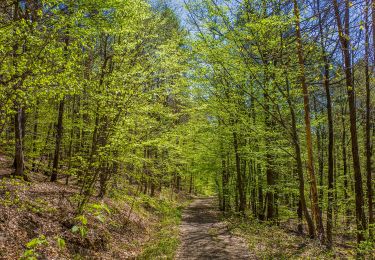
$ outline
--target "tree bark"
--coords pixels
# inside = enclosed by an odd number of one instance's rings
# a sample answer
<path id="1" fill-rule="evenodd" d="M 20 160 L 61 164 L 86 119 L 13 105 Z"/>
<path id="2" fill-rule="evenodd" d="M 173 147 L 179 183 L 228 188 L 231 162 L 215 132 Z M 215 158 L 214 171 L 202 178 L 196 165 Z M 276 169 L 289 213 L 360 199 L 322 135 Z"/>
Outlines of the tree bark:
<path id="1" fill-rule="evenodd" d="M 14 119 L 15 119 L 15 155 L 14 166 L 15 170 L 13 174 L 13 175 L 21 177 L 27 181 L 27 177 L 24 171 L 25 165 L 24 166 L 23 139 L 23 130 L 24 130 L 22 126 L 23 116 L 24 116 L 23 109 L 22 107 L 18 107 L 18 109 Z"/>
<path id="2" fill-rule="evenodd" d="M 345 214 L 347 218 L 347 220 L 350 213 L 350 209 L 348 205 L 347 205 L 349 197 L 348 192 L 349 187 L 348 184 L 348 169 L 347 162 L 346 137 L 346 127 L 345 118 L 346 110 L 343 106 L 341 109 L 341 114 L 342 134 L 341 139 L 342 151 L 343 171 L 343 175 L 344 195 L 344 199 L 346 206 L 346 210 Z"/>
<path id="3" fill-rule="evenodd" d="M 239 153 L 238 149 L 239 149 L 237 133 L 233 131 L 233 143 L 235 155 L 236 170 L 237 176 L 237 190 L 239 197 L 238 211 L 242 213 L 244 213 L 246 205 L 246 196 L 245 194 L 243 177 L 241 171 L 241 162 Z"/>
<path id="4" fill-rule="evenodd" d="M 32 171 L 34 171 L 36 170 L 37 152 L 37 146 L 38 130 L 38 126 L 39 108 L 39 99 L 37 99 L 35 111 L 34 118 L 33 138 L 33 156 L 32 161 L 33 159 L 32 166 Z"/>
<path id="5" fill-rule="evenodd" d="M 223 153 L 222 166 L 222 209 L 224 212 L 229 210 L 229 205 L 228 201 L 229 195 L 229 188 L 228 190 L 229 180 L 228 167 L 226 161 L 225 155 Z"/>
<path id="6" fill-rule="evenodd" d="M 263 190 L 263 185 L 262 170 L 260 164 L 257 164 L 257 176 L 258 194 L 258 209 L 257 207 L 258 218 L 259 220 L 263 220 L 265 219 L 264 210 L 264 204 L 263 199 L 264 201 Z"/>
<path id="7" fill-rule="evenodd" d="M 318 167 L 319 180 L 318 198 L 320 198 L 320 205 L 319 203 L 320 212 L 322 212 L 324 196 L 324 150 L 323 152 L 324 146 L 325 137 L 324 135 L 324 131 L 325 129 L 319 122 L 316 128 L 317 146 Z M 315 114 L 318 115 L 319 111 L 318 110 L 316 99 L 317 98 L 313 97 Z"/>
<path id="8" fill-rule="evenodd" d="M 288 79 L 286 79 L 287 93 L 287 100 L 291 116 L 292 136 L 292 140 L 294 147 L 298 178 L 299 186 L 299 205 L 301 212 L 305 216 L 308 227 L 308 230 L 310 238 L 315 238 L 315 226 L 307 208 L 305 197 L 305 186 L 302 160 L 301 156 L 301 152 L 299 136 L 297 131 L 296 118 L 295 112 L 290 97 L 290 91 Z M 300 230 L 303 226 L 297 228 Z"/>
<path id="9" fill-rule="evenodd" d="M 268 114 L 270 109 L 269 106 L 269 101 L 268 88 L 264 92 L 265 106 L 265 110 L 267 110 L 265 116 L 265 123 L 266 131 L 265 135 L 266 147 L 266 152 L 265 156 L 266 164 L 266 181 L 267 185 L 266 198 L 266 220 L 273 220 L 275 216 L 275 207 L 274 209 L 275 201 L 274 192 L 275 183 L 275 179 L 274 166 L 273 166 L 275 158 L 272 154 L 271 145 L 274 140 L 270 135 L 272 134 L 274 121 L 273 121 Z"/>
<path id="10" fill-rule="evenodd" d="M 349 0 L 345 0 L 345 17 L 344 28 L 342 25 L 339 8 L 337 0 L 332 0 L 334 8 L 336 20 L 344 61 L 344 66 L 349 108 L 351 141 L 355 184 L 356 219 L 357 227 L 357 241 L 359 243 L 365 239 L 364 233 L 367 225 L 364 209 L 364 202 L 362 178 L 360 166 L 360 162 L 356 124 L 356 115 L 355 92 L 350 53 L 349 32 Z"/>
<path id="11" fill-rule="evenodd" d="M 323 85 L 325 90 L 326 98 L 326 103 L 328 126 L 328 194 L 327 217 L 327 222 L 326 226 L 327 230 L 327 245 L 330 249 L 332 246 L 332 235 L 333 215 L 334 193 L 333 195 L 334 183 L 334 159 L 333 154 L 334 150 L 334 139 L 333 116 L 330 88 L 329 58 L 325 47 L 323 31 L 323 24 L 320 6 L 320 0 L 317 0 L 318 17 L 319 21 L 320 41 L 323 63 L 324 63 L 323 70 Z"/>
<path id="12" fill-rule="evenodd" d="M 369 225 L 369 235 L 371 239 L 373 235 L 373 229 L 372 224 L 374 224 L 373 205 L 372 172 L 372 156 L 371 133 L 371 100 L 370 83 L 369 58 L 370 52 L 369 47 L 369 38 L 370 30 L 369 25 L 368 10 L 370 6 L 369 0 L 366 0 L 365 13 L 365 64 L 365 74 L 366 96 L 366 107 L 365 140 L 365 144 L 366 166 L 366 173 L 367 197 L 368 203 Z M 373 11 L 375 11 L 375 6 L 371 6 L 373 7 Z M 372 4 L 375 4 L 374 0 Z M 375 28 L 373 26 L 373 31 Z M 372 33 L 375 35 L 375 32 Z M 375 45 L 375 42 L 372 43 Z"/>
<path id="13" fill-rule="evenodd" d="M 326 103 L 328 123 L 328 195 L 327 218 L 327 245 L 332 248 L 332 227 L 333 213 L 334 193 L 333 195 L 334 187 L 334 159 L 333 155 L 334 141 L 334 135 L 333 120 L 332 105 L 330 89 L 329 74 L 329 66 L 327 58 L 325 51 L 323 51 L 324 68 L 324 72 L 323 83 L 325 89 L 326 95 Z"/>
<path id="14" fill-rule="evenodd" d="M 313 150 L 312 143 L 311 127 L 310 118 L 310 113 L 309 96 L 308 89 L 305 76 L 304 57 L 303 51 L 302 38 L 300 26 L 300 15 L 297 0 L 294 0 L 294 12 L 296 25 L 297 41 L 297 46 L 298 58 L 300 69 L 300 80 L 302 88 L 304 99 L 304 108 L 305 116 L 304 114 L 305 123 L 306 139 L 308 159 L 308 170 L 310 177 L 311 188 L 312 210 L 313 218 L 314 216 L 317 231 L 317 235 L 320 241 L 324 244 L 324 229 L 320 211 L 319 204 L 317 186 L 316 178 L 314 168 Z"/>
<path id="15" fill-rule="evenodd" d="M 63 97 L 59 104 L 58 117 L 57 127 L 56 132 L 55 149 L 52 170 L 52 172 L 50 180 L 51 182 L 55 182 L 57 180 L 58 172 L 60 150 L 63 133 L 63 116 L 64 112 L 65 98 Z"/>

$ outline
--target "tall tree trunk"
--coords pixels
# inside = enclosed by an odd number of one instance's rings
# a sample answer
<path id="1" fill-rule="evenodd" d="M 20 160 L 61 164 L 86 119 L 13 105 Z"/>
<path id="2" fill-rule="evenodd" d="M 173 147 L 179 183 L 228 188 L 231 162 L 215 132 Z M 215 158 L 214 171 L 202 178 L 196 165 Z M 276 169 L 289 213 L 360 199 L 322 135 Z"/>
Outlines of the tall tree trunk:
<path id="1" fill-rule="evenodd" d="M 33 138 L 33 154 L 32 171 L 36 171 L 37 152 L 37 148 L 38 130 L 38 126 L 39 108 L 39 99 L 37 99 L 35 111 L 34 118 Z"/>
<path id="2" fill-rule="evenodd" d="M 330 88 L 329 58 L 325 48 L 322 16 L 320 6 L 320 0 L 317 0 L 318 17 L 319 21 L 320 41 L 323 63 L 324 63 L 323 72 L 323 85 L 325 90 L 326 98 L 326 104 L 328 124 L 328 194 L 327 217 L 327 226 L 326 224 L 327 232 L 327 245 L 330 249 L 332 246 L 332 236 L 333 216 L 333 212 L 334 196 L 333 192 L 334 186 L 334 156 L 333 158 L 334 140 L 333 115 Z"/>
<path id="3" fill-rule="evenodd" d="M 342 107 L 341 110 L 342 135 L 341 138 L 342 152 L 343 170 L 344 184 L 343 182 L 344 188 L 344 198 L 346 210 L 345 214 L 347 218 L 347 220 L 350 213 L 350 209 L 349 205 L 347 205 L 349 198 L 348 192 L 349 188 L 348 183 L 348 169 L 347 162 L 346 137 L 346 128 L 345 117 L 346 111 L 345 107 Z"/>
<path id="4" fill-rule="evenodd" d="M 53 182 L 57 180 L 59 161 L 60 149 L 63 133 L 63 118 L 64 110 L 65 98 L 63 97 L 59 104 L 58 119 L 56 133 L 55 149 L 53 163 L 53 167 L 51 176 L 50 181 Z"/>
<path id="5" fill-rule="evenodd" d="M 305 114 L 304 116 L 305 120 L 306 138 L 307 149 L 308 159 L 307 167 L 309 172 L 310 178 L 311 188 L 312 208 L 312 212 L 315 222 L 317 230 L 317 234 L 320 241 L 324 243 L 324 229 L 320 211 L 319 205 L 317 185 L 314 167 L 312 139 L 311 130 L 310 115 L 309 94 L 305 76 L 304 58 L 302 40 L 301 30 L 300 25 L 300 15 L 297 0 L 294 0 L 294 12 L 296 25 L 297 41 L 297 45 L 298 57 L 300 69 L 300 80 L 303 94 L 304 98 L 304 110 Z"/>
<path id="6" fill-rule="evenodd" d="M 266 147 L 266 152 L 265 156 L 266 164 L 266 181 L 267 185 L 266 198 L 266 220 L 273 220 L 275 216 L 275 207 L 274 209 L 275 201 L 274 193 L 275 179 L 274 168 L 273 163 L 274 165 L 275 158 L 272 154 L 271 146 L 273 141 L 275 140 L 271 137 L 274 123 L 269 114 L 269 101 L 268 88 L 264 92 L 265 106 L 265 110 L 267 110 L 265 116 L 265 123 L 266 131 L 265 135 Z"/>
<path id="7" fill-rule="evenodd" d="M 274 188 L 275 184 L 274 173 L 273 167 L 269 164 L 267 165 L 266 174 L 267 187 L 266 198 L 266 216 L 267 220 L 273 220 L 275 216 L 275 193 Z M 270 163 L 271 158 L 271 154 L 268 154 L 268 158 L 265 159 L 269 161 Z"/>
<path id="8" fill-rule="evenodd" d="M 74 134 L 76 126 L 75 127 L 76 121 L 76 116 L 78 113 L 78 111 L 76 103 L 76 95 L 73 95 L 71 117 L 71 127 L 69 137 L 69 145 L 67 157 L 68 157 L 68 171 L 71 169 L 72 165 L 73 147 Z M 68 185 L 70 175 L 68 174 L 66 177 L 66 185 Z"/>
<path id="9" fill-rule="evenodd" d="M 329 73 L 329 65 L 325 51 L 323 51 L 324 68 L 324 72 L 323 83 L 325 89 L 326 95 L 326 103 L 328 123 L 328 195 L 327 218 L 327 244 L 330 248 L 332 245 L 332 226 L 333 212 L 332 214 L 334 199 L 333 193 L 334 189 L 334 156 L 333 158 L 334 139 L 333 118 L 331 96 L 330 90 Z"/>
<path id="10" fill-rule="evenodd" d="M 21 177 L 27 181 L 27 177 L 24 171 L 25 166 L 24 165 L 24 155 L 23 150 L 24 152 L 23 141 L 23 130 L 22 123 L 24 114 L 23 109 L 22 107 L 18 107 L 18 109 L 14 119 L 15 127 L 15 155 L 14 166 L 15 170 L 13 174 L 13 175 Z"/>
<path id="11" fill-rule="evenodd" d="M 57 180 L 58 169 L 60 156 L 60 148 L 63 135 L 63 120 L 64 110 L 65 100 L 65 96 L 63 96 L 59 103 L 58 118 L 56 133 L 55 149 L 53 161 L 52 172 L 50 181 L 53 182 Z M 65 45 L 64 46 L 64 55 L 67 60 L 68 51 L 69 39 L 68 34 L 69 36 L 69 33 L 67 29 L 64 41 Z"/>
<path id="12" fill-rule="evenodd" d="M 258 210 L 257 208 L 258 214 L 258 218 L 259 220 L 263 220 L 265 219 L 264 212 L 264 205 L 263 200 L 264 202 L 263 189 L 263 182 L 262 173 L 262 169 L 259 163 L 257 165 L 257 174 L 258 196 Z"/>
<path id="13" fill-rule="evenodd" d="M 251 209 L 254 217 L 255 216 L 256 218 L 257 214 L 256 195 L 256 164 L 254 160 L 250 160 L 249 164 L 249 168 L 250 182 L 249 180 L 250 188 L 250 197 Z"/>
<path id="14" fill-rule="evenodd" d="M 360 166 L 360 162 L 356 124 L 356 115 L 355 92 L 353 76 L 351 65 L 349 34 L 349 0 L 345 0 L 345 21 L 344 23 L 345 27 L 343 28 L 340 15 L 340 12 L 337 0 L 332 0 L 335 12 L 336 22 L 337 22 L 339 38 L 341 44 L 341 48 L 343 53 L 345 74 L 349 108 L 351 141 L 355 184 L 356 219 L 357 227 L 357 239 L 358 243 L 365 239 L 364 233 L 366 229 L 366 219 L 364 209 L 364 202 L 362 178 Z"/>
<path id="15" fill-rule="evenodd" d="M 244 213 L 246 205 L 246 196 L 245 194 L 243 176 L 241 172 L 241 162 L 239 152 L 238 137 L 236 132 L 233 132 L 233 143 L 235 155 L 236 170 L 237 176 L 237 190 L 239 197 L 238 211 L 242 213 Z"/>
<path id="16" fill-rule="evenodd" d="M 15 145 L 15 155 L 13 165 L 15 170 L 13 173 L 13 175 L 21 177 L 26 180 L 27 178 L 24 172 L 24 152 L 23 154 L 24 149 L 23 145 L 24 129 L 24 112 L 22 106 L 16 102 L 15 107 L 17 111 L 14 118 L 14 123 Z M 17 21 L 19 18 L 19 7 L 20 5 L 19 0 L 15 0 L 14 3 L 13 21 Z M 13 65 L 16 70 L 18 66 L 17 63 L 17 51 L 19 47 L 17 43 L 13 45 Z M 17 90 L 18 85 L 16 85 L 14 90 Z"/>
<path id="17" fill-rule="evenodd" d="M 190 171 L 190 175 L 189 188 L 189 194 L 192 194 L 193 186 L 193 171 Z"/>
<path id="18" fill-rule="evenodd" d="M 308 230 L 310 238 L 315 238 L 315 226 L 307 208 L 305 197 L 305 186 L 302 161 L 301 154 L 300 142 L 298 132 L 297 133 L 296 117 L 294 109 L 292 102 L 290 98 L 290 91 L 288 78 L 286 78 L 287 94 L 287 100 L 291 116 L 292 136 L 292 141 L 294 146 L 296 162 L 297 166 L 297 170 L 299 185 L 299 205 L 301 212 L 305 217 L 308 226 Z"/>
<path id="19" fill-rule="evenodd" d="M 372 224 L 374 224 L 373 205 L 373 200 L 372 177 L 371 173 L 372 167 L 372 156 L 371 133 L 371 98 L 370 85 L 369 56 L 370 52 L 369 45 L 369 36 L 370 32 L 369 23 L 368 10 L 370 6 L 369 0 L 366 0 L 365 13 L 365 60 L 366 64 L 365 69 L 365 74 L 366 96 L 366 115 L 365 134 L 366 168 L 366 177 L 368 206 L 369 220 L 369 234 L 371 238 L 373 235 L 373 229 Z M 373 6 L 373 11 L 375 11 L 375 6 Z M 375 47 L 375 42 L 373 42 L 373 43 Z M 375 30 L 375 27 L 372 29 Z M 375 32 L 372 33 L 375 35 Z"/>
<path id="20" fill-rule="evenodd" d="M 319 193 L 318 197 L 320 198 L 320 202 L 319 206 L 320 208 L 320 212 L 322 212 L 322 209 L 324 205 L 323 201 L 324 199 L 324 145 L 323 145 L 325 140 L 324 135 L 324 129 L 320 123 L 319 122 L 316 128 L 317 146 L 318 163 L 319 183 Z M 317 102 L 315 97 L 313 97 L 315 114 L 318 115 L 318 111 Z"/>
<path id="21" fill-rule="evenodd" d="M 228 171 L 228 167 L 226 163 L 226 159 L 224 154 L 223 153 L 222 166 L 222 209 L 224 212 L 229 210 L 228 200 L 229 196 L 229 190 L 228 188 L 229 182 L 228 175 L 229 177 Z"/>

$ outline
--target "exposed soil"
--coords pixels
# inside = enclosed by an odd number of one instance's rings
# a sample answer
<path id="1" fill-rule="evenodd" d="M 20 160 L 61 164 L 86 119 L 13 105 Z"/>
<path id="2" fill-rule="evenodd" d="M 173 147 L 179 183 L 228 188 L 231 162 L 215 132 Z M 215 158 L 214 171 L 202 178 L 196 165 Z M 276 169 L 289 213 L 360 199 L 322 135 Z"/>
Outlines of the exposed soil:
<path id="1" fill-rule="evenodd" d="M 230 233 L 226 224 L 220 220 L 220 213 L 213 198 L 198 198 L 184 211 L 182 218 L 182 222 L 180 227 L 181 245 L 177 254 L 177 259 L 249 259 L 256 259 L 256 257 L 249 252 L 245 240 Z"/>

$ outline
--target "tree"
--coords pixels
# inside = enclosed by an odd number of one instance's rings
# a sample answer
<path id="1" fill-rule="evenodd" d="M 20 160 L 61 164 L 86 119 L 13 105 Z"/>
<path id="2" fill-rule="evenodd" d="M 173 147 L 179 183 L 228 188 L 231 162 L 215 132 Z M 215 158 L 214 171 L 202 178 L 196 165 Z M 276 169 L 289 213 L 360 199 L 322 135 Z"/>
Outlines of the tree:
<path id="1" fill-rule="evenodd" d="M 300 28 L 300 18 L 299 9 L 298 5 L 297 0 L 294 0 L 294 10 L 296 26 L 297 38 L 297 45 L 298 57 L 300 69 L 300 78 L 304 100 L 304 108 L 305 114 L 304 116 L 306 132 L 306 139 L 308 158 L 308 169 L 310 176 L 311 187 L 312 205 L 312 214 L 314 218 L 317 230 L 317 234 L 320 240 L 323 242 L 325 241 L 323 224 L 319 207 L 317 186 L 314 167 L 313 152 L 311 131 L 310 114 L 309 94 L 305 76 L 304 57 L 303 51 L 302 38 Z"/>
<path id="2" fill-rule="evenodd" d="M 358 242 L 364 241 L 364 233 L 367 227 L 364 209 L 362 178 L 360 167 L 360 162 L 358 146 L 358 142 L 356 124 L 355 90 L 353 78 L 350 54 L 349 17 L 349 1 L 345 0 L 344 14 L 344 25 L 342 25 L 339 7 L 337 0 L 332 0 L 335 13 L 335 15 L 341 47 L 343 53 L 345 76 L 348 99 L 350 120 L 350 129 L 352 149 L 353 165 L 355 184 L 355 194 L 356 207 L 357 237 Z"/>

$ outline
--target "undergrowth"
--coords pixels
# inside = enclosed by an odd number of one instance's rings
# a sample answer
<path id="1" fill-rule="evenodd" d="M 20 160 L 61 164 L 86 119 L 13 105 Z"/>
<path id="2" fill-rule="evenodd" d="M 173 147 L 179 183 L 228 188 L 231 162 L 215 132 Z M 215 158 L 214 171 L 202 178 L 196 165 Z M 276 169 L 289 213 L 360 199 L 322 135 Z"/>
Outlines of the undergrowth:
<path id="1" fill-rule="evenodd" d="M 178 226 L 180 222 L 181 218 L 181 214 L 182 206 L 177 203 L 177 202 L 169 200 L 164 200 L 153 198 L 148 197 L 145 201 L 149 207 L 153 208 L 153 213 L 160 217 L 160 221 L 154 228 L 151 238 L 145 246 L 141 254 L 137 259 L 173 259 L 180 243 L 179 237 Z"/>
<path id="2" fill-rule="evenodd" d="M 293 231 L 283 227 L 264 222 L 260 222 L 254 219 L 245 218 L 237 216 L 232 216 L 225 219 L 231 232 L 242 237 L 247 241 L 250 252 L 255 252 L 259 259 L 331 259 L 335 258 L 342 259 L 351 259 L 355 258 L 355 247 L 349 246 L 343 246 L 340 244 L 336 244 L 332 250 L 328 250 L 316 240 L 310 239 L 305 235 L 301 235 Z"/>
<path id="3" fill-rule="evenodd" d="M 1 251 L 8 246 L 4 243 L 0 243 L 0 259 L 38 259 L 50 256 L 56 259 L 90 258 L 95 255 L 108 259 L 161 259 L 173 259 L 179 243 L 178 227 L 181 217 L 182 203 L 186 198 L 177 196 L 172 201 L 169 191 L 165 190 L 153 197 L 137 192 L 136 186 L 126 185 L 114 192 L 109 192 L 108 197 L 101 199 L 92 197 L 79 215 L 75 214 L 78 196 L 75 185 L 66 186 L 58 183 L 46 185 L 41 182 L 36 181 L 29 183 L 22 180 L 5 178 L 0 180 L 0 211 L 4 210 L 0 216 L 0 230 L 8 230 L 4 236 L 11 241 L 11 246 L 14 250 Z"/>

